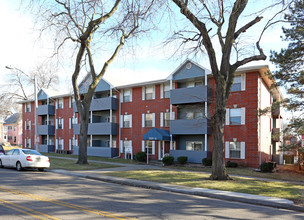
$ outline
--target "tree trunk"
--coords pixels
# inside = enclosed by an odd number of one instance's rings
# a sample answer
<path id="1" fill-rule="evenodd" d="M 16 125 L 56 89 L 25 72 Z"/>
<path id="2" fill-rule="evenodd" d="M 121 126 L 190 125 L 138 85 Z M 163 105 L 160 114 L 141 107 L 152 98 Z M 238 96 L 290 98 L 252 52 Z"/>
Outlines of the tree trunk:
<path id="1" fill-rule="evenodd" d="M 82 102 L 83 108 L 85 110 L 79 111 L 78 110 L 80 121 L 80 129 L 79 140 L 79 144 L 78 161 L 75 163 L 80 164 L 88 164 L 87 157 L 87 145 L 88 127 L 89 122 L 90 124 L 89 118 L 89 114 L 90 114 L 88 105 L 89 107 L 91 103 L 91 102 L 85 104 L 85 102 Z"/>
<path id="2" fill-rule="evenodd" d="M 216 106 L 215 113 L 213 116 L 212 122 L 213 130 L 213 140 L 212 161 L 213 161 L 212 168 L 212 173 L 210 177 L 211 180 L 228 180 L 230 179 L 226 172 L 225 163 L 225 157 L 224 152 L 225 148 L 224 141 L 224 131 L 225 121 L 226 107 L 227 99 L 225 96 L 225 90 L 224 86 L 218 85 L 216 87 Z"/>

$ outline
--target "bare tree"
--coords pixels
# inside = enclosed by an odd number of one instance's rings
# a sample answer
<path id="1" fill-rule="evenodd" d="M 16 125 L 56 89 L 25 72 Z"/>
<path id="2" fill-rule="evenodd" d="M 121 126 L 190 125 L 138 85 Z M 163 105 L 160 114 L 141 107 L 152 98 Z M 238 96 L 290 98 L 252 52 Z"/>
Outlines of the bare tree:
<path id="1" fill-rule="evenodd" d="M 216 1 L 200 0 L 171 0 L 179 8 L 182 15 L 184 15 L 194 28 L 192 36 L 189 36 L 189 30 L 186 36 L 184 31 L 178 32 L 178 38 L 182 40 L 182 43 L 196 43 L 194 52 L 199 52 L 204 49 L 207 53 L 209 60 L 212 72 L 216 85 L 215 91 L 216 97 L 215 111 L 212 117 L 213 135 L 213 160 L 211 179 L 216 180 L 227 180 L 229 177 L 226 172 L 224 154 L 224 129 L 226 106 L 230 91 L 234 78 L 234 73 L 237 68 L 252 61 L 265 60 L 266 56 L 260 46 L 260 41 L 264 31 L 273 24 L 278 22 L 276 16 L 281 14 L 287 7 L 280 7 L 271 19 L 267 22 L 255 44 L 257 54 L 247 54 L 240 57 L 232 64 L 232 56 L 233 46 L 239 49 L 235 44 L 242 34 L 248 31 L 263 19 L 262 13 L 267 10 L 273 9 L 281 3 L 281 1 L 274 2 L 267 8 L 266 5 L 263 9 L 252 14 L 255 18 L 245 18 L 240 16 L 244 14 L 245 9 L 248 4 L 248 0 L 240 0 L 228 1 L 220 0 Z M 219 54 L 216 51 L 216 45 L 220 45 Z M 212 40 L 215 35 L 217 38 L 217 44 Z M 241 23 L 243 18 L 245 22 Z"/>
<path id="2" fill-rule="evenodd" d="M 129 39 L 133 38 L 148 30 L 151 25 L 145 22 L 152 20 L 151 14 L 154 4 L 154 0 L 120 0 L 110 1 L 72 0 L 68 1 L 64 0 L 57 0 L 47 2 L 43 1 L 38 6 L 40 13 L 38 19 L 42 17 L 44 25 L 42 30 L 49 30 L 57 35 L 54 41 L 56 50 L 54 54 L 58 54 L 64 47 L 73 48 L 74 68 L 72 78 L 73 90 L 80 121 L 79 150 L 78 164 L 87 164 L 87 137 L 89 118 L 89 110 L 94 91 L 110 65 L 117 56 L 119 52 Z M 90 75 L 87 85 L 87 90 L 82 100 L 79 91 L 78 80 L 82 72 L 88 72 Z M 31 2 L 36 4 L 36 1 Z"/>
<path id="3" fill-rule="evenodd" d="M 57 70 L 46 64 L 37 65 L 35 69 L 30 71 L 28 74 L 18 68 L 6 66 L 10 71 L 5 77 L 5 85 L 1 86 L 0 93 L 0 101 L 2 105 L 0 112 L 0 117 L 4 119 L 5 118 L 10 115 L 14 112 L 20 112 L 21 110 L 20 105 L 15 102 L 22 100 L 28 100 L 33 98 L 34 84 L 33 80 L 35 75 L 37 79 L 38 89 L 43 88 L 54 88 L 58 83 L 58 76 L 56 71 Z"/>

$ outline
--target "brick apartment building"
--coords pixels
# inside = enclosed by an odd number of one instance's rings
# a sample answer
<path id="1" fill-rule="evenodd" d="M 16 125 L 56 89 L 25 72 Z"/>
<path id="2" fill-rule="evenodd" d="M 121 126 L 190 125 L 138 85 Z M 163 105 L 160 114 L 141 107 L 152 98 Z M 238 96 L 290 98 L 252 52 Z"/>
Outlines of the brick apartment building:
<path id="1" fill-rule="evenodd" d="M 189 162 L 201 163 L 203 158 L 211 156 L 212 148 L 212 130 L 210 124 L 210 117 L 213 112 L 215 104 L 215 82 L 210 71 L 190 60 L 186 60 L 171 74 L 167 78 L 159 80 L 120 86 L 115 86 L 103 79 L 97 86 L 90 108 L 90 122 L 88 130 L 88 155 L 107 157 L 131 157 L 140 151 L 146 151 L 151 159 L 160 160 L 166 153 L 176 157 L 187 156 Z M 257 167 L 264 161 L 274 160 L 279 162 L 278 150 L 281 143 L 277 134 L 281 127 L 280 109 L 258 116 L 258 109 L 269 107 L 277 100 L 282 100 L 279 90 L 270 88 L 273 81 L 265 74 L 270 71 L 266 65 L 238 69 L 233 84 L 227 106 L 226 115 L 225 138 L 225 153 L 226 161 L 230 160 L 246 166 Z M 39 152 L 70 151 L 78 155 L 78 137 L 80 129 L 78 122 L 77 109 L 71 94 L 59 94 L 49 90 L 41 89 L 38 94 L 38 106 L 37 110 L 38 120 Z M 24 130 L 23 135 L 24 147 L 34 148 L 34 132 L 35 128 L 34 119 L 35 105 L 33 101 L 23 101 L 23 122 Z M 81 95 L 86 93 L 90 78 L 89 74 L 79 85 Z"/>

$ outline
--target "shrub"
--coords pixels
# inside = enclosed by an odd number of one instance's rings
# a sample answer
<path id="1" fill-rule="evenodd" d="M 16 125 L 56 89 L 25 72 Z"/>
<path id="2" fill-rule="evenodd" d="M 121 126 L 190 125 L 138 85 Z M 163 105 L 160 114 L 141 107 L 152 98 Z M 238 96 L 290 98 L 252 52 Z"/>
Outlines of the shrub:
<path id="1" fill-rule="evenodd" d="M 162 161 L 164 165 L 169 166 L 167 165 L 172 165 L 174 161 L 174 157 L 172 156 L 167 156 L 163 157 Z"/>
<path id="2" fill-rule="evenodd" d="M 234 168 L 238 167 L 238 163 L 234 162 L 228 161 L 226 167 Z"/>
<path id="3" fill-rule="evenodd" d="M 146 159 L 146 152 L 138 152 L 135 157 L 136 157 L 136 160 L 140 162 L 144 162 Z"/>
<path id="4" fill-rule="evenodd" d="M 188 159 L 188 157 L 186 156 L 181 156 L 177 158 L 177 161 L 181 164 L 186 164 Z"/>
<path id="5" fill-rule="evenodd" d="M 212 166 L 212 159 L 210 158 L 203 158 L 202 160 L 202 164 L 205 166 Z"/>
<path id="6" fill-rule="evenodd" d="M 263 162 L 261 165 L 261 172 L 272 172 L 272 171 L 274 168 L 272 163 Z"/>

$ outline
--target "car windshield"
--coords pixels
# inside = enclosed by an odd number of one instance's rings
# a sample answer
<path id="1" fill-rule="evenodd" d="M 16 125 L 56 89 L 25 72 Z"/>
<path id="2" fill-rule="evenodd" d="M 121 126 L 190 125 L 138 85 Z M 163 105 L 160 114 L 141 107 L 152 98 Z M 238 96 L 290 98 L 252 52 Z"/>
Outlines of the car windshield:
<path id="1" fill-rule="evenodd" d="M 42 155 L 40 153 L 35 150 L 22 150 L 24 154 L 29 155 Z"/>

